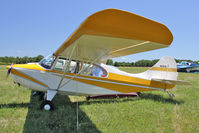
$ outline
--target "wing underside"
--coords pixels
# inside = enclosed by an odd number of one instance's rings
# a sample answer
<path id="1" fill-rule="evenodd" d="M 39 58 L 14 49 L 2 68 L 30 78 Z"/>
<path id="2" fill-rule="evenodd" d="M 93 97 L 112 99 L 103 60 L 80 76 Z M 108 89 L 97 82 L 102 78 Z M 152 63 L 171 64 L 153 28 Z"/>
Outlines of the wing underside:
<path id="1" fill-rule="evenodd" d="M 77 60 L 90 61 L 100 57 L 96 62 L 101 62 L 107 60 L 105 59 L 128 55 L 142 52 L 167 47 L 172 43 L 173 37 L 171 33 L 167 27 L 159 23 L 137 15 L 132 13 L 120 10 L 114 9 L 105 9 L 107 10 L 100 11 L 88 17 L 72 35 L 64 42 L 54 54 L 54 55 L 66 57 L 70 57 L 71 51 L 75 47 L 72 58 Z"/>

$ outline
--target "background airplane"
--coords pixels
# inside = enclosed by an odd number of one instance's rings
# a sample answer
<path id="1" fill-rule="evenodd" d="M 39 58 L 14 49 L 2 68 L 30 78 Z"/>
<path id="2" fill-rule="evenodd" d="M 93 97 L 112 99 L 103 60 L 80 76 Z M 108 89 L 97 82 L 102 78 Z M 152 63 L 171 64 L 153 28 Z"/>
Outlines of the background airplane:
<path id="1" fill-rule="evenodd" d="M 188 72 L 199 71 L 199 65 L 195 63 L 188 62 L 182 61 L 184 62 L 177 63 L 177 67 L 178 71 L 184 71 Z"/>

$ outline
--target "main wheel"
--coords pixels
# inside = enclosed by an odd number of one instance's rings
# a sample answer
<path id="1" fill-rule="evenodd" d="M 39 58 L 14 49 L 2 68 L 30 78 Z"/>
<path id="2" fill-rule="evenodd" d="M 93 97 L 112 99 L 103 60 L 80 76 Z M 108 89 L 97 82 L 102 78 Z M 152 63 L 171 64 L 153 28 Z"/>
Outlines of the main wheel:
<path id="1" fill-rule="evenodd" d="M 40 109 L 43 109 L 49 111 L 50 109 L 50 111 L 54 110 L 54 106 L 52 102 L 47 100 L 46 100 L 42 101 L 42 102 L 40 106 Z"/>

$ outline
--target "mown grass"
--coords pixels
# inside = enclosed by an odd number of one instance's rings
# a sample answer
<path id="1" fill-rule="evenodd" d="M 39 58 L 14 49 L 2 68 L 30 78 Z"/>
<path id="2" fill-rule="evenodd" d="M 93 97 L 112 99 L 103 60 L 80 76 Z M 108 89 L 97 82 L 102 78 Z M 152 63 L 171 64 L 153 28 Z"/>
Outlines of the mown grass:
<path id="1" fill-rule="evenodd" d="M 76 132 L 76 101 L 79 101 L 79 132 L 87 133 L 92 132 L 101 132 L 108 133 L 112 132 L 123 133 L 137 133 L 144 132 L 148 133 L 153 132 L 174 132 L 176 133 L 199 132 L 199 74 L 187 73 L 179 73 L 179 79 L 191 81 L 192 85 L 190 86 L 177 86 L 170 91 L 177 96 L 173 99 L 170 98 L 167 93 L 156 91 L 158 92 L 148 92 L 142 93 L 140 98 L 105 99 L 94 100 L 86 101 L 85 97 L 63 96 L 58 95 L 52 100 L 55 105 L 55 109 L 53 112 L 43 111 L 39 109 L 41 101 L 38 100 L 38 97 L 31 97 L 31 90 L 26 90 L 14 84 L 11 78 L 5 79 L 6 71 L 5 66 L 0 66 L 0 133 L 11 132 L 15 133 L 17 132 L 29 133 L 42 132 L 51 133 L 64 132 L 62 133 L 71 132 Z M 142 72 L 148 68 L 119 68 L 129 72 Z"/>

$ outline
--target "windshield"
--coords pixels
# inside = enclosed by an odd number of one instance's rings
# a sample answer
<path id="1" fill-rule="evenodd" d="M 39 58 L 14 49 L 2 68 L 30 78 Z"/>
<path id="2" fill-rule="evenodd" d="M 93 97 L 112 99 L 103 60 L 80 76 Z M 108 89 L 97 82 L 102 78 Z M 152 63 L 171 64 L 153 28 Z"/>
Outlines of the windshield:
<path id="1" fill-rule="evenodd" d="M 41 66 L 47 69 L 50 69 L 55 59 L 55 57 L 53 56 L 47 56 L 46 58 L 42 59 L 39 63 Z"/>

